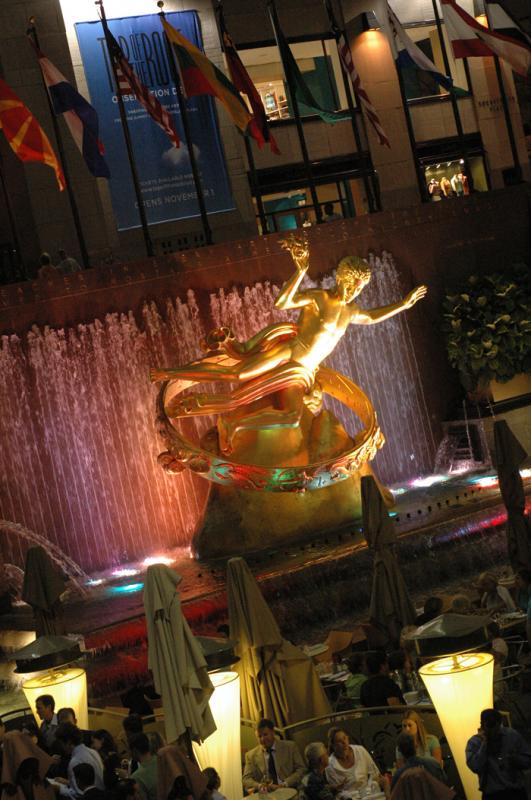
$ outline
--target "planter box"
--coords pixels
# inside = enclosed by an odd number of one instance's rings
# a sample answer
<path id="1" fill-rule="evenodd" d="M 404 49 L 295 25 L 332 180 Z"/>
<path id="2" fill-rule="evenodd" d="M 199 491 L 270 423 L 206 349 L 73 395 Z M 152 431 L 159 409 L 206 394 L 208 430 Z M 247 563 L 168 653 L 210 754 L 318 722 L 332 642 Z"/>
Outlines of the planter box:
<path id="1" fill-rule="evenodd" d="M 490 389 L 494 401 L 497 402 L 520 396 L 526 394 L 531 393 L 531 374 L 522 373 L 515 376 L 509 381 L 505 383 L 499 383 L 496 381 L 491 381 L 490 385 Z"/>

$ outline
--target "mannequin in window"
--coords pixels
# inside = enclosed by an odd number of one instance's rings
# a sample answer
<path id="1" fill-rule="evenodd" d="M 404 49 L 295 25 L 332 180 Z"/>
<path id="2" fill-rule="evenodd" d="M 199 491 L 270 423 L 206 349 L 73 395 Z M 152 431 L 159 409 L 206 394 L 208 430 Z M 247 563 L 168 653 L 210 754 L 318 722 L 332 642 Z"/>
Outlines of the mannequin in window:
<path id="1" fill-rule="evenodd" d="M 431 197 L 431 200 L 435 202 L 442 200 L 442 191 L 439 182 L 433 177 L 428 184 L 428 191 Z"/>
<path id="2" fill-rule="evenodd" d="M 470 191 L 468 179 L 466 175 L 462 172 L 458 173 L 457 178 L 461 180 L 464 195 L 469 195 Z"/>
<path id="3" fill-rule="evenodd" d="M 447 198 L 451 197 L 453 192 L 451 182 L 446 176 L 442 176 L 440 183 L 440 187 L 444 197 Z"/>
<path id="4" fill-rule="evenodd" d="M 462 196 L 464 192 L 462 177 L 462 173 L 456 173 L 451 179 L 451 185 L 453 189 L 457 196 Z"/>

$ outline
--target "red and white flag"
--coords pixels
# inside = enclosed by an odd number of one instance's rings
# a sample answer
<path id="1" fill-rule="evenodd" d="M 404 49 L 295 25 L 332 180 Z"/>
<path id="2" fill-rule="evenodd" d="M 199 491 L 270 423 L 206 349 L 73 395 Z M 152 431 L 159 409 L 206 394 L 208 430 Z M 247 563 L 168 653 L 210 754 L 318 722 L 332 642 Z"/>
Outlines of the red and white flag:
<path id="1" fill-rule="evenodd" d="M 524 43 L 512 38 L 488 29 L 482 25 L 466 12 L 453 0 L 441 0 L 441 6 L 448 36 L 451 42 L 455 58 L 498 56 L 508 62 L 514 71 L 526 78 L 531 72 L 531 48 Z"/>
<path id="2" fill-rule="evenodd" d="M 390 147 L 390 142 L 383 128 L 376 110 L 361 83 L 361 79 L 353 61 L 350 47 L 347 42 L 343 33 L 339 33 L 337 41 L 338 52 L 342 66 L 345 72 L 350 78 L 355 94 L 359 101 L 363 111 L 374 129 L 378 138 L 380 144 Z"/>
<path id="3" fill-rule="evenodd" d="M 171 116 L 144 84 L 140 80 L 128 61 L 115 38 L 112 34 L 105 19 L 101 19 L 110 57 L 114 62 L 118 87 L 118 92 L 122 95 L 134 95 L 136 99 L 144 108 L 151 117 L 162 129 L 167 135 L 174 146 L 179 148 L 180 142 L 176 128 Z"/>

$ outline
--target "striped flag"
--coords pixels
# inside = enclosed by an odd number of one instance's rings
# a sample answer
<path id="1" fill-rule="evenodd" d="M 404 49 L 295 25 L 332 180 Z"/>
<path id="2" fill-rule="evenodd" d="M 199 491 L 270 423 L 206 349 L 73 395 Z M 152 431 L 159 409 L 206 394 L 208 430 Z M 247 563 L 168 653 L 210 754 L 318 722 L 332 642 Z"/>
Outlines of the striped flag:
<path id="1" fill-rule="evenodd" d="M 97 177 L 110 178 L 109 169 L 103 157 L 104 149 L 103 145 L 99 138 L 99 123 L 96 111 L 88 102 L 61 73 L 49 59 L 37 48 L 33 39 L 29 37 L 30 42 L 36 54 L 55 115 L 62 115 L 69 130 L 91 174 Z"/>
<path id="2" fill-rule="evenodd" d="M 362 109 L 375 131 L 380 144 L 390 147 L 390 142 L 383 128 L 378 115 L 364 88 L 361 83 L 361 79 L 353 61 L 350 47 L 345 38 L 343 33 L 339 32 L 337 39 L 338 52 L 342 66 L 346 74 L 350 77 L 355 95 L 361 105 Z"/>
<path id="3" fill-rule="evenodd" d="M 144 108 L 151 117 L 162 129 L 167 135 L 175 147 L 180 147 L 180 140 L 171 116 L 144 84 L 140 80 L 128 61 L 116 40 L 109 29 L 106 19 L 101 19 L 109 53 L 115 68 L 118 86 L 118 92 L 122 95 L 134 95 L 137 100 Z"/>
<path id="4" fill-rule="evenodd" d="M 515 72 L 525 77 L 531 74 L 531 47 L 527 44 L 491 30 L 482 25 L 466 12 L 452 0 L 441 0 L 441 6 L 448 36 L 451 42 L 455 58 L 497 56 L 507 61 Z"/>
<path id="5" fill-rule="evenodd" d="M 219 68 L 211 62 L 203 52 L 168 23 L 166 19 L 162 18 L 162 24 L 168 40 L 171 44 L 177 63 L 186 97 L 205 95 L 216 97 L 221 103 L 234 123 L 245 134 L 253 118 L 238 91 Z"/>

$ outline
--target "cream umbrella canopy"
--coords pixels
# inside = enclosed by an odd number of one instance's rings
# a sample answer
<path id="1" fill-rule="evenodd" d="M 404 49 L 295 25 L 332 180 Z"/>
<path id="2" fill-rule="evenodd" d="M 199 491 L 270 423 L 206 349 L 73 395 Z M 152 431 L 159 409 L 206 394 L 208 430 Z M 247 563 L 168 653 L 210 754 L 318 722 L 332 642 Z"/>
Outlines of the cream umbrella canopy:
<path id="1" fill-rule="evenodd" d="M 330 707 L 312 662 L 302 651 L 283 638 L 276 622 L 245 560 L 239 557 L 230 559 L 227 566 L 227 584 L 230 638 L 236 643 L 234 649 L 240 660 L 236 666 L 240 676 L 242 717 L 256 721 L 263 717 L 273 719 L 277 725 L 282 726 L 330 713 Z"/>
<path id="2" fill-rule="evenodd" d="M 216 727 L 209 705 L 209 699 L 214 690 L 207 671 L 207 665 L 201 648 L 194 637 L 182 612 L 177 587 L 183 578 L 165 565 L 148 566 L 144 592 L 144 599 L 148 636 L 148 665 L 153 675 L 155 688 L 161 696 L 165 714 L 166 739 L 171 744 L 184 734 L 194 741 L 201 742 L 214 732 Z"/>
<path id="3" fill-rule="evenodd" d="M 364 534 L 368 545 L 374 552 L 373 580 L 370 607 L 370 617 L 371 621 L 388 632 L 392 639 L 398 638 L 401 628 L 414 622 L 415 610 L 402 574 L 392 548 L 397 539 L 393 523 L 387 512 L 383 499 L 373 476 L 364 476 L 361 480 L 362 512 Z"/>

